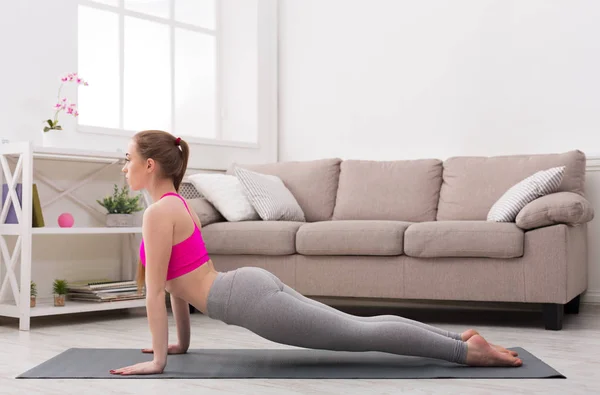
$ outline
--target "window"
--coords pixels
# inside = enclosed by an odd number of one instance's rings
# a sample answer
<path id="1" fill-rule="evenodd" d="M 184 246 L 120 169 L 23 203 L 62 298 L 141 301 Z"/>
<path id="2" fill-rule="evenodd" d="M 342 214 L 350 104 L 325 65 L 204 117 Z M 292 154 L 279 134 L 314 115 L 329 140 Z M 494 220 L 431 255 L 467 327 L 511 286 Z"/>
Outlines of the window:
<path id="1" fill-rule="evenodd" d="M 104 133 L 130 135 L 139 130 L 148 129 L 163 129 L 189 139 L 220 139 L 222 135 L 217 115 L 220 111 L 219 100 L 219 52 L 218 47 L 219 37 L 217 0 L 80 0 L 78 7 L 78 73 L 89 82 L 89 86 L 78 90 L 79 128 L 97 131 Z"/>

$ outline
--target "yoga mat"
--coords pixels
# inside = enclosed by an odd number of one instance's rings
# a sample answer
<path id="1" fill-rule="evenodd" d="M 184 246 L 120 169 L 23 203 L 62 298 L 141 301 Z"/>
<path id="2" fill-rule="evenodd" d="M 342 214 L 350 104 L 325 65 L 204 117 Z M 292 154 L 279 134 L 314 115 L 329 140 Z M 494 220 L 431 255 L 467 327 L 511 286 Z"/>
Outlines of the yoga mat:
<path id="1" fill-rule="evenodd" d="M 23 379 L 47 379 L 51 378 L 88 379 L 126 379 L 130 378 L 183 379 L 261 378 L 280 379 L 373 379 L 470 378 L 477 379 L 567 378 L 522 348 L 513 348 L 523 360 L 522 367 L 471 367 L 428 358 L 400 356 L 375 352 L 342 352 L 301 349 L 200 349 L 188 350 L 187 354 L 169 355 L 167 367 L 162 374 L 125 376 L 111 375 L 110 370 L 153 359 L 151 354 L 144 354 L 138 349 L 109 349 L 71 348 L 16 377 Z"/>

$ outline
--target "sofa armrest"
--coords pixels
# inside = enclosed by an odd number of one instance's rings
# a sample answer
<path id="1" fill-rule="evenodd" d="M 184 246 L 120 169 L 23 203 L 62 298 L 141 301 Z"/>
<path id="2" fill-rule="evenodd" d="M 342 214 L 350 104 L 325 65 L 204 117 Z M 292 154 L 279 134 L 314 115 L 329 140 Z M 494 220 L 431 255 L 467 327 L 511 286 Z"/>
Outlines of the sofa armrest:
<path id="1" fill-rule="evenodd" d="M 193 198 L 191 199 L 186 199 L 188 205 L 191 210 L 195 211 L 199 218 L 200 222 L 202 226 L 206 226 L 216 222 L 221 222 L 226 220 L 221 214 L 207 199 L 203 198 Z"/>
<path id="2" fill-rule="evenodd" d="M 516 224 L 519 228 L 527 230 L 557 224 L 564 224 L 573 225 L 586 223 L 590 221 L 594 218 L 594 210 L 589 201 L 584 197 L 578 194 L 571 192 L 558 192 L 543 196 L 527 204 L 519 213 L 516 218 Z"/>

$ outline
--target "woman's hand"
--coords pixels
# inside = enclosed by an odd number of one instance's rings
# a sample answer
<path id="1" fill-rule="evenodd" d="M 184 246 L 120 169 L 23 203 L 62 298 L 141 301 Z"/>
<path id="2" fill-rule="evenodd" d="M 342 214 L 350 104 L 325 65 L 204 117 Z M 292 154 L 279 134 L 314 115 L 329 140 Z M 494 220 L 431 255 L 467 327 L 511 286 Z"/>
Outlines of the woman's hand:
<path id="1" fill-rule="evenodd" d="M 159 374 L 163 373 L 165 365 L 154 361 L 148 361 L 118 369 L 110 370 L 111 374 L 128 375 L 143 374 L 141 375 L 155 374 Z"/>
<path id="2" fill-rule="evenodd" d="M 187 352 L 187 348 L 183 348 L 185 347 L 178 345 L 180 344 L 172 344 L 168 345 L 168 354 L 183 354 Z M 141 350 L 144 353 L 153 353 L 153 349 L 151 348 L 145 348 Z"/>

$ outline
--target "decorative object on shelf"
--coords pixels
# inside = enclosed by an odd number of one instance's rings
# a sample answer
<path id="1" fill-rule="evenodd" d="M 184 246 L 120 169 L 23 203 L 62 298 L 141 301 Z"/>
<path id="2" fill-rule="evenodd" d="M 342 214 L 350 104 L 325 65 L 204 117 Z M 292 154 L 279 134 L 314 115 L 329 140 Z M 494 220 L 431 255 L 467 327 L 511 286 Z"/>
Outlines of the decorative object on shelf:
<path id="1" fill-rule="evenodd" d="M 36 306 L 37 288 L 36 283 L 32 281 L 31 280 L 30 287 L 30 307 L 32 307 L 32 308 Z"/>
<path id="2" fill-rule="evenodd" d="M 57 102 L 54 106 L 55 113 L 53 119 L 48 119 L 44 122 L 48 125 L 43 128 L 43 146 L 53 146 L 56 142 L 56 132 L 51 132 L 54 131 L 63 130 L 62 126 L 58 124 L 58 116 L 61 111 L 65 111 L 69 115 L 76 117 L 79 115 L 75 102 L 71 102 L 65 97 L 61 97 L 61 92 L 62 88 L 65 83 L 73 82 L 79 85 L 88 86 L 88 82 L 79 77 L 76 72 L 72 73 L 69 73 L 65 76 L 61 77 L 61 83 L 58 90 Z"/>
<path id="3" fill-rule="evenodd" d="M 32 186 L 32 193 L 33 197 L 32 208 L 33 213 L 32 214 L 32 227 L 44 227 L 45 225 L 42 208 L 41 207 L 41 203 L 37 187 L 35 183 Z"/>
<path id="4" fill-rule="evenodd" d="M 103 279 L 94 281 L 81 281 L 69 284 L 68 289 L 69 293 L 67 295 L 70 300 L 74 300 L 90 302 L 112 302 L 136 299 L 141 299 L 145 298 L 145 291 L 138 291 L 136 280 L 109 280 Z"/>
<path id="5" fill-rule="evenodd" d="M 9 192 L 9 186 L 5 182 L 2 186 L 2 207 L 4 207 L 6 200 L 10 198 L 10 204 L 6 218 L 4 222 L 6 224 L 18 224 L 18 219 L 15 208 L 14 204 L 14 200 Z M 23 184 L 19 183 L 15 186 L 14 190 L 17 196 L 19 206 L 22 206 L 22 185 Z"/>
<path id="6" fill-rule="evenodd" d="M 66 280 L 62 279 L 55 279 L 53 284 L 54 302 L 54 306 L 65 306 L 65 296 L 68 291 L 68 284 Z"/>
<path id="7" fill-rule="evenodd" d="M 34 183 L 32 186 L 32 227 L 43 227 L 45 226 L 37 185 Z M 18 217 L 17 217 L 14 205 L 13 200 L 9 193 L 8 184 L 4 183 L 2 186 L 2 208 L 4 205 L 7 198 L 11 200 L 9 209 L 4 224 L 18 224 Z M 22 184 L 18 183 L 14 189 L 20 206 L 22 207 Z"/>
<path id="8" fill-rule="evenodd" d="M 74 224 L 74 220 L 73 216 L 69 213 L 62 213 L 58 218 L 58 223 L 59 227 L 64 228 L 69 228 L 73 226 Z"/>
<path id="9" fill-rule="evenodd" d="M 106 196 L 102 201 L 98 200 L 96 201 L 108 211 L 106 218 L 106 225 L 109 227 L 130 227 L 134 225 L 134 218 L 133 213 L 142 210 L 142 206 L 140 206 L 140 202 L 141 194 L 133 197 L 129 196 L 129 191 L 126 185 L 119 191 L 118 187 L 115 183 L 112 196 Z"/>

